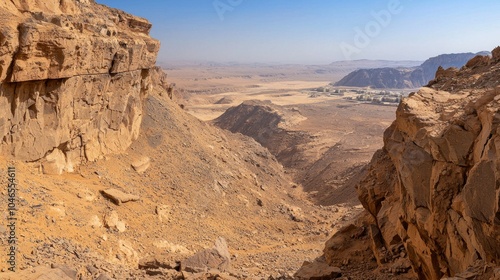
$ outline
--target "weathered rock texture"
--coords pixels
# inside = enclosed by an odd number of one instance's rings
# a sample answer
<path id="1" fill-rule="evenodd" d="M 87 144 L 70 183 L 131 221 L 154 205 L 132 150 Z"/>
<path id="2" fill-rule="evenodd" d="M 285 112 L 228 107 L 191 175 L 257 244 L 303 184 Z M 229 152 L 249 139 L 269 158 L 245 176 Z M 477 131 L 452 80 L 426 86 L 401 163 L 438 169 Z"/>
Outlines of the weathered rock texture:
<path id="1" fill-rule="evenodd" d="M 384 137 L 385 147 L 375 154 L 367 174 L 358 187 L 359 197 L 365 208 L 376 220 L 372 230 L 373 248 L 376 258 L 383 251 L 403 244 L 414 269 L 421 279 L 439 279 L 444 276 L 452 276 L 464 271 L 478 260 L 498 264 L 500 260 L 500 129 L 500 48 L 493 50 L 493 57 L 476 57 L 459 71 L 438 70 L 436 79 L 416 93 L 403 100 L 398 108 L 396 121 L 386 131 Z"/>
<path id="2" fill-rule="evenodd" d="M 150 88 L 150 69 L 154 66 L 160 43 L 148 36 L 151 25 L 148 21 L 105 6 L 99 5 L 90 0 L 13 0 L 0 2 L 0 15 L 2 22 L 0 29 L 0 143 L 0 152 L 12 155 L 19 159 L 27 161 L 45 161 L 44 168 L 49 173 L 68 171 L 83 161 L 92 161 L 108 153 L 122 151 L 138 136 L 142 115 L 142 103 Z"/>

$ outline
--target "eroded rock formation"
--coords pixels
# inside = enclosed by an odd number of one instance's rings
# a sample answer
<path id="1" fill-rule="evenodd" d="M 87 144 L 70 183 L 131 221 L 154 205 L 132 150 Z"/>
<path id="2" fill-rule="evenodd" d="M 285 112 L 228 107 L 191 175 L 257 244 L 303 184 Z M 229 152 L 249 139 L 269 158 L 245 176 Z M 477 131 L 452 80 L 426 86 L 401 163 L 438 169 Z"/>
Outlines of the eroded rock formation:
<path id="1" fill-rule="evenodd" d="M 148 36 L 151 25 L 147 20 L 127 14 L 121 11 L 97 4 L 90 0 L 33 0 L 27 1 L 15 0 L 0 2 L 0 13 L 2 20 L 0 31 L 0 107 L 4 108 L 0 113 L 0 150 L 2 154 L 10 154 L 24 161 L 42 161 L 46 173 L 59 173 L 70 170 L 83 161 L 92 161 L 108 153 L 124 151 L 138 135 L 142 116 L 143 100 L 150 90 L 150 69 L 154 66 L 160 42 Z"/>
<path id="2" fill-rule="evenodd" d="M 384 148 L 375 154 L 366 176 L 358 186 L 359 197 L 365 208 L 376 219 L 370 230 L 375 257 L 382 263 L 381 256 L 388 249 L 403 245 L 415 271 L 421 279 L 440 279 L 444 276 L 452 276 L 462 272 L 479 260 L 489 263 L 498 263 L 500 259 L 500 131 L 499 127 L 500 91 L 500 48 L 493 50 L 493 57 L 479 56 L 473 59 L 459 71 L 438 71 L 436 79 L 416 93 L 402 101 L 397 111 L 397 118 L 384 135 Z M 327 259 L 334 248 L 325 248 Z"/>

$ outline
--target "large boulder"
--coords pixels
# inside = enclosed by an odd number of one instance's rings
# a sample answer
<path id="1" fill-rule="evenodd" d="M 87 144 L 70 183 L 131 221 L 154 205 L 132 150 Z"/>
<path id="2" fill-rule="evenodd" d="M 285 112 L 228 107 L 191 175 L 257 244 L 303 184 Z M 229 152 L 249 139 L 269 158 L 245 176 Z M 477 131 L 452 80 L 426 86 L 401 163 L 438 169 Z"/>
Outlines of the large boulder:
<path id="1" fill-rule="evenodd" d="M 208 270 L 213 269 L 220 271 L 225 271 L 230 269 L 231 257 L 229 253 L 227 244 L 224 238 L 220 237 L 215 241 L 215 244 L 213 248 L 203 250 L 190 257 L 185 259 L 186 260 L 181 261 L 180 267 L 181 271 L 192 272 L 203 272 Z"/>

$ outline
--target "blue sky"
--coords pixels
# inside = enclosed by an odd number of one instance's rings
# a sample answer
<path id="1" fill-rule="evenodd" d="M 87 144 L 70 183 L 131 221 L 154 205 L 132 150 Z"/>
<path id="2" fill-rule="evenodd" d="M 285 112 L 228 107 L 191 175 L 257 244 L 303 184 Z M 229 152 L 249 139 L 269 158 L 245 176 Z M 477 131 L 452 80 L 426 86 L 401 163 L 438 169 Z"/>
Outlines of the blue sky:
<path id="1" fill-rule="evenodd" d="M 162 45 L 158 60 L 162 62 L 185 61 L 243 62 L 319 64 L 327 64 L 337 60 L 360 59 L 415 60 L 421 60 L 444 53 L 473 52 L 492 49 L 500 44 L 500 1 L 484 0 L 471 1 L 455 0 L 432 1 L 428 0 L 360 0 L 352 1 L 330 0 L 146 0 L 95 0 L 100 3 L 149 19 L 153 24 L 151 35 L 161 41 Z"/>

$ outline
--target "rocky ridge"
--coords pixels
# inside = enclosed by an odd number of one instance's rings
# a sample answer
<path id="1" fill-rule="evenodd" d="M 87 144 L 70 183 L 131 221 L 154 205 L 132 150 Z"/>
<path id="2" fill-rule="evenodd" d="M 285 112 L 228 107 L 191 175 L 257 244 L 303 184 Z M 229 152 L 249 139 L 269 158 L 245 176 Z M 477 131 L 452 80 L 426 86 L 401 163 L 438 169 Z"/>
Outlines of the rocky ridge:
<path id="1" fill-rule="evenodd" d="M 359 197 L 368 214 L 358 225 L 341 231 L 326 243 L 325 252 L 326 261 L 332 265 L 337 264 L 340 252 L 352 250 L 342 244 L 353 238 L 352 232 L 361 232 L 358 236 L 371 248 L 378 263 L 383 269 L 395 274 L 406 273 L 410 264 L 394 268 L 394 264 L 403 263 L 408 259 L 419 279 L 437 279 L 454 276 L 458 279 L 499 279 L 500 241 L 500 198 L 498 142 L 500 138 L 498 127 L 498 115 L 500 95 L 500 47 L 492 51 L 492 56 L 475 56 L 461 70 L 440 68 L 428 86 L 404 99 L 399 106 L 396 119 L 384 134 L 384 147 L 375 154 L 364 178 L 357 186 Z"/>
<path id="2" fill-rule="evenodd" d="M 147 20 L 97 4 L 90 0 L 72 0 L 24 1 L 3 1 L 0 5 L 2 24 L 0 31 L 0 107 L 11 109 L 0 111 L 0 151 L 21 160 L 41 162 L 44 172 L 60 174 L 64 171 L 71 171 L 82 162 L 93 161 L 109 153 L 124 151 L 138 135 L 143 112 L 143 103 L 151 88 L 150 69 L 154 66 L 160 43 L 148 36 L 151 25 Z"/>
<path id="3" fill-rule="evenodd" d="M 291 128 L 294 124 L 306 119 L 296 110 L 285 108 L 274 104 L 270 101 L 265 101 L 249 100 L 237 106 L 229 108 L 226 112 L 213 121 L 215 125 L 221 128 L 226 129 L 234 133 L 240 133 L 251 137 L 265 147 L 285 166 L 289 166 L 296 165 L 305 160 L 297 147 L 298 146 L 308 141 L 309 136 L 305 132 L 295 131 Z"/>

